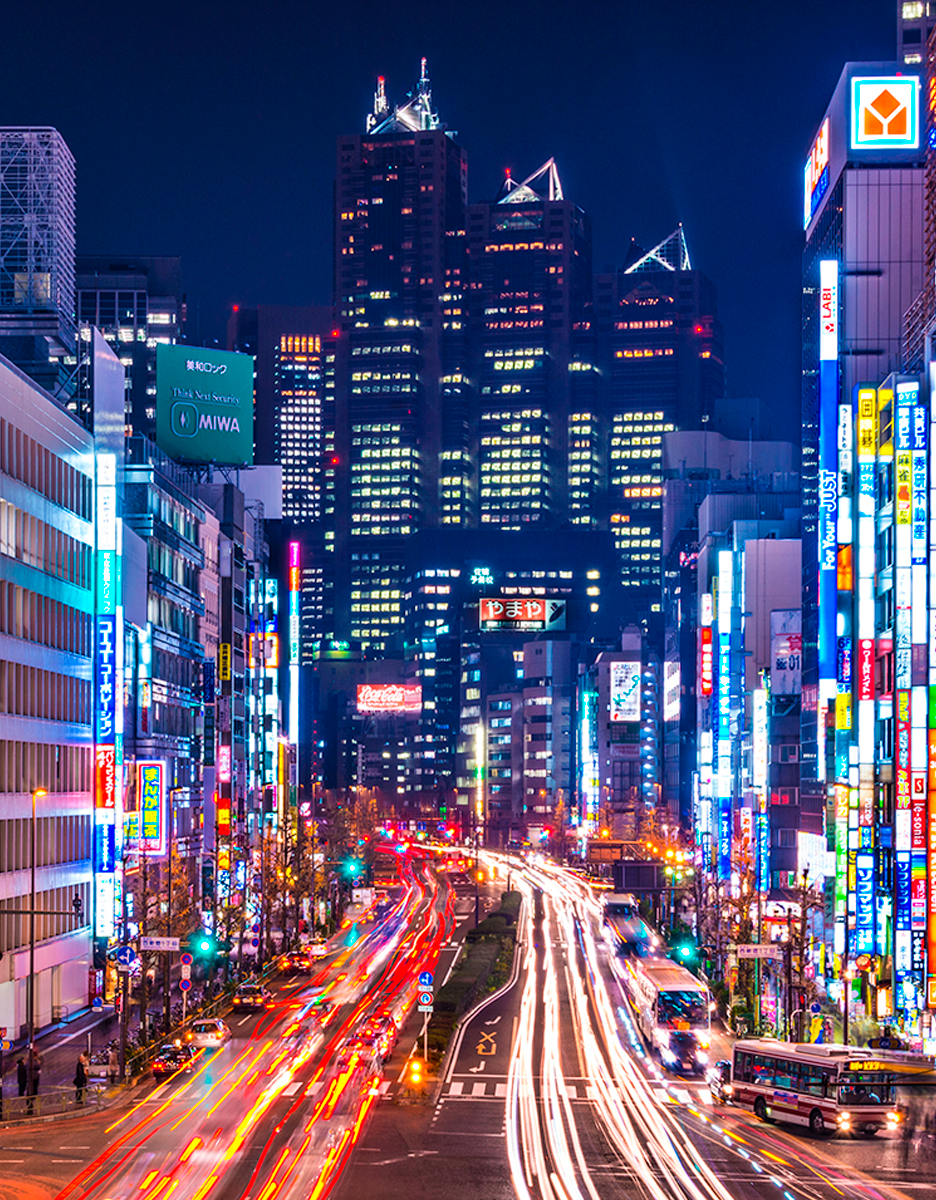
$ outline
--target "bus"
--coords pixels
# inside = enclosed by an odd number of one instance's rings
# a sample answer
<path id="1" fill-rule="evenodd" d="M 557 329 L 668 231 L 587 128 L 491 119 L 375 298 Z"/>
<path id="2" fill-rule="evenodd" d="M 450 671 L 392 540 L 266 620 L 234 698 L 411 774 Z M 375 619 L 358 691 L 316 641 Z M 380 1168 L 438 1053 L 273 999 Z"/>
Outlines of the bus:
<path id="1" fill-rule="evenodd" d="M 618 957 L 627 957 L 631 955 L 646 957 L 651 951 L 651 947 L 657 945 L 658 941 L 640 915 L 638 903 L 632 894 L 611 892 L 605 895 L 602 906 L 603 914 L 603 923 L 606 929 L 606 940 L 613 951 Z"/>
<path id="2" fill-rule="evenodd" d="M 724 1086 L 725 1097 L 735 1104 L 750 1108 L 760 1120 L 786 1122 L 807 1126 L 816 1136 L 829 1132 L 856 1132 L 870 1136 L 884 1128 L 894 1128 L 901 1122 L 895 1087 L 917 1076 L 928 1081 L 933 1069 L 933 1060 L 905 1052 L 883 1052 L 835 1044 L 822 1045 L 787 1043 L 767 1038 L 738 1041 L 734 1044 L 729 1082 Z"/>
<path id="3" fill-rule="evenodd" d="M 658 1054 L 664 1066 L 670 1069 L 700 1074 L 707 1069 L 710 1040 L 710 995 L 707 986 L 684 967 L 663 958 L 644 959 L 631 957 L 622 961 L 623 978 L 636 1010 L 638 1024 L 646 1039 L 652 1054 Z"/>

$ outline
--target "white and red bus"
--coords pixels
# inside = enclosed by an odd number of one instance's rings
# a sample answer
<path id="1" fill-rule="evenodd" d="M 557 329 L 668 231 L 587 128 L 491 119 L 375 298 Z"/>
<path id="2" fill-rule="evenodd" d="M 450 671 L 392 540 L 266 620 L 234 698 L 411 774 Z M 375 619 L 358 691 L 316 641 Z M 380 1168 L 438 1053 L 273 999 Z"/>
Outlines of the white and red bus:
<path id="1" fill-rule="evenodd" d="M 884 1052 L 834 1044 L 824 1045 L 786 1043 L 771 1039 L 751 1039 L 734 1043 L 730 1082 L 724 1088 L 725 1095 L 735 1104 L 751 1108 L 759 1119 L 806 1125 L 816 1135 L 829 1131 L 856 1132 L 870 1135 L 883 1128 L 894 1128 L 900 1121 L 895 1087 L 915 1075 L 926 1076 L 933 1071 L 933 1060 L 903 1052 Z"/>

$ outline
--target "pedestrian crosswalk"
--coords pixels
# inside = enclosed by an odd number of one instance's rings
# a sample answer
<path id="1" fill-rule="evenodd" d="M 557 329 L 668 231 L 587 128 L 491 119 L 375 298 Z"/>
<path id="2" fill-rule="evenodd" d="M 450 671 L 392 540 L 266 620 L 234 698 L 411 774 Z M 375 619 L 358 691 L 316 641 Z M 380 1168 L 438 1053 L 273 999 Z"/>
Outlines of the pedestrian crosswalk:
<path id="1" fill-rule="evenodd" d="M 507 1080 L 489 1077 L 483 1080 L 453 1077 L 443 1086 L 441 1099 L 505 1099 L 507 1095 Z M 687 1088 L 651 1080 L 649 1084 L 661 1102 L 679 1105 L 690 1105 L 698 1102 L 698 1096 Z M 574 1081 L 566 1080 L 565 1091 L 571 1101 L 589 1102 L 598 1099 L 597 1089 L 587 1081 L 579 1079 Z"/>

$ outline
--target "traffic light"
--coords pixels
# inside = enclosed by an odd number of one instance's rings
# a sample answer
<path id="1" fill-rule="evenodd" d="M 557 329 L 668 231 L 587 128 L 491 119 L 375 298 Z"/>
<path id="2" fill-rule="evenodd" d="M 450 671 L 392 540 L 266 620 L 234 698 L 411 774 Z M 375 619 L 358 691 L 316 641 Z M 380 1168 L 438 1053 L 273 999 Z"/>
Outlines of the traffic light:
<path id="1" fill-rule="evenodd" d="M 690 941 L 683 941 L 674 946 L 675 957 L 682 963 L 689 963 L 695 960 L 697 953 L 697 948 L 694 942 Z"/>
<path id="2" fill-rule="evenodd" d="M 361 870 L 363 865 L 359 859 L 355 857 L 348 857 L 343 861 L 342 868 L 345 875 L 349 880 L 353 880 L 357 877 Z"/>
<path id="3" fill-rule="evenodd" d="M 218 950 L 218 943 L 212 935 L 204 931 L 200 931 L 190 936 L 189 948 L 193 956 L 208 964 L 213 960 Z"/>
<path id="4" fill-rule="evenodd" d="M 420 1059 L 416 1058 L 411 1058 L 408 1063 L 407 1068 L 407 1080 L 409 1088 L 414 1090 L 421 1088 L 423 1081 L 423 1065 Z"/>

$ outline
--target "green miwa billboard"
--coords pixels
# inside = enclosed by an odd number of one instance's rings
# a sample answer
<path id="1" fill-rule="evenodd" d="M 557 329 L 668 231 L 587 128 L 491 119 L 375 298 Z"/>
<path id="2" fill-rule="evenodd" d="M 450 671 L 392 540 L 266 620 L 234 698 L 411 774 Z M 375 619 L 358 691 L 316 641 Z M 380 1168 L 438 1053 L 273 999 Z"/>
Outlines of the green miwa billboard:
<path id="1" fill-rule="evenodd" d="M 188 461 L 237 465 L 253 465 L 254 361 L 250 355 L 183 345 L 157 344 L 156 365 L 156 442 L 169 457 Z"/>

